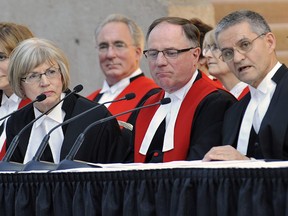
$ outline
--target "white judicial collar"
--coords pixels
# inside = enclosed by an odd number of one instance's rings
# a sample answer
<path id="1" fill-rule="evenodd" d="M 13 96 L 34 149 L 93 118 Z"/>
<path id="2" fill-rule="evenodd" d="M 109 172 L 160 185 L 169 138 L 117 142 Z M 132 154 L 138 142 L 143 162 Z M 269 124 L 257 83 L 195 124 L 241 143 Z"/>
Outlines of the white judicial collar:
<path id="1" fill-rule="evenodd" d="M 14 111 L 17 110 L 19 105 L 21 101 L 21 97 L 20 99 L 16 94 L 12 94 L 9 98 L 2 92 L 2 99 L 0 109 L 0 118 L 5 116 Z M 3 125 L 3 127 L 4 127 L 2 132 L 0 135 L 0 151 L 1 151 L 3 146 L 6 139 L 6 122 L 8 118 L 4 119 L 5 120 L 0 121 L 0 125 L 4 124 Z"/>
<path id="2" fill-rule="evenodd" d="M 24 159 L 24 163 L 26 163 L 31 160 L 34 156 L 40 145 L 42 140 L 47 133 L 54 127 L 59 124 L 63 122 L 65 116 L 65 112 L 62 110 L 62 106 L 63 102 L 62 102 L 57 106 L 47 115 L 45 115 L 39 119 L 33 124 L 27 149 Z M 61 127 L 59 127 L 51 133 L 49 141 L 50 148 L 52 153 L 53 159 L 55 163 L 59 163 L 60 159 L 60 154 L 62 145 L 64 138 L 63 132 Z M 35 118 L 36 118 L 42 114 L 39 110 L 34 107 Z M 61 100 L 65 95 L 63 92 L 61 95 Z"/>
<path id="3" fill-rule="evenodd" d="M 236 84 L 230 91 L 231 94 L 234 95 L 235 98 L 238 98 L 241 94 L 244 89 L 249 85 L 243 82 L 240 82 Z"/>
<path id="4" fill-rule="evenodd" d="M 3 93 L 2 95 L 2 99 L 0 109 L 0 118 L 5 116 L 10 113 L 18 109 L 18 107 L 21 101 L 21 97 L 20 99 L 16 94 L 12 94 L 9 98 Z"/>
<path id="5" fill-rule="evenodd" d="M 141 74 L 142 72 L 140 68 L 139 68 L 129 76 L 123 79 L 112 86 L 110 87 L 107 82 L 108 81 L 104 80 L 102 88 L 100 92 L 101 93 L 103 94 L 99 101 L 99 103 L 102 103 L 113 100 L 130 84 L 130 79 Z M 109 107 L 111 103 L 108 103 L 104 105 L 107 107 Z"/>
<path id="6" fill-rule="evenodd" d="M 276 83 L 271 79 L 282 65 L 278 62 L 270 72 L 266 76 L 256 89 L 249 85 L 250 92 L 251 96 L 251 99 L 247 107 L 244 115 L 242 121 L 239 134 L 237 146 L 237 150 L 241 152 L 242 154 L 246 155 L 247 153 L 248 146 L 252 124 L 256 133 L 258 133 L 263 119 L 266 113 L 270 103 L 272 97 L 276 88 Z"/>
<path id="7" fill-rule="evenodd" d="M 239 134 L 237 146 L 237 150 L 243 154 L 246 155 L 247 152 L 250 135 L 250 131 L 251 131 L 254 114 L 256 109 L 258 105 L 258 101 L 254 99 L 256 98 L 255 97 L 251 98 L 251 99 L 246 109 L 241 125 Z M 251 96 L 252 94 L 252 92 L 254 91 L 250 91 Z"/>
<path id="8" fill-rule="evenodd" d="M 171 103 L 163 105 L 162 105 L 158 108 L 153 117 L 150 123 L 143 139 L 142 142 L 139 152 L 140 153 L 143 155 L 146 155 L 152 140 L 157 129 L 167 114 L 170 109 Z"/>
<path id="9" fill-rule="evenodd" d="M 271 70 L 259 85 L 257 88 L 258 94 L 258 104 L 254 117 L 253 122 L 253 126 L 257 134 L 259 132 L 260 126 L 265 115 L 267 111 L 272 98 L 276 88 L 276 84 L 272 79 L 272 78 L 280 67 L 282 65 L 278 62 L 275 67 Z"/>
<path id="10" fill-rule="evenodd" d="M 165 92 L 165 97 L 171 97 L 171 103 L 165 105 L 161 105 L 157 110 L 154 115 L 149 125 L 144 137 L 140 148 L 139 153 L 143 155 L 146 155 L 149 148 L 152 140 L 159 126 L 166 116 L 166 128 L 163 145 L 162 151 L 165 152 L 174 149 L 174 131 L 175 125 L 177 118 L 178 113 L 182 103 L 187 93 L 193 84 L 199 72 L 196 70 L 189 82 L 183 87 L 175 92 L 170 94 Z"/>

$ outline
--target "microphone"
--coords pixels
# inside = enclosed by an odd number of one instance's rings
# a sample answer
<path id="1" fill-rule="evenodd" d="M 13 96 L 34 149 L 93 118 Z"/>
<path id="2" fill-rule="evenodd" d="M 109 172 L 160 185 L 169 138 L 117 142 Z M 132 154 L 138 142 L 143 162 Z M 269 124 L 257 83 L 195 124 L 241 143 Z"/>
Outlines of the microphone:
<path id="1" fill-rule="evenodd" d="M 36 99 L 27 104 L 19 109 L 12 112 L 5 116 L 1 118 L 0 117 L 0 121 L 1 121 L 9 117 L 15 113 L 21 110 L 30 105 L 35 103 L 36 102 L 40 102 L 46 99 L 46 95 L 45 94 L 41 94 L 37 96 Z"/>
<path id="2" fill-rule="evenodd" d="M 50 138 L 51 133 L 59 127 L 67 124 L 75 120 L 80 118 L 85 115 L 91 111 L 96 109 L 99 107 L 104 105 L 104 104 L 117 102 L 125 100 L 130 100 L 135 98 L 136 97 L 135 93 L 128 93 L 123 97 L 118 99 L 105 102 L 101 104 L 99 104 L 85 111 L 80 114 L 73 117 L 57 125 L 50 130 L 44 137 L 37 151 L 31 161 L 30 161 L 25 165 L 23 170 L 25 171 L 32 170 L 40 170 L 53 168 L 54 167 L 50 167 L 49 164 L 46 166 L 49 162 L 41 161 L 40 163 L 40 159 L 44 151 L 47 146 L 48 142 Z"/>
<path id="3" fill-rule="evenodd" d="M 163 99 L 155 103 L 142 106 L 119 113 L 99 120 L 91 124 L 87 127 L 85 129 L 77 138 L 71 149 L 65 158 L 65 159 L 60 162 L 56 169 L 57 170 L 67 169 L 74 168 L 82 168 L 94 166 L 92 163 L 91 166 L 87 164 L 83 163 L 79 161 L 79 162 L 74 161 L 74 158 L 82 144 L 85 138 L 85 134 L 93 127 L 97 125 L 108 121 L 118 117 L 119 116 L 142 109 L 150 108 L 150 107 L 158 105 L 163 105 L 167 104 L 171 102 L 171 98 L 163 98 Z"/>
<path id="4" fill-rule="evenodd" d="M 21 130 L 13 139 L 2 160 L 1 162 L 0 160 L 0 171 L 6 170 L 7 171 L 19 171 L 23 169 L 24 165 L 24 164 L 18 163 L 12 162 L 14 163 L 10 163 L 10 160 L 17 146 L 19 141 L 19 137 L 22 135 L 25 130 L 31 126 L 39 119 L 45 115 L 49 113 L 59 104 L 64 100 L 70 96 L 71 94 L 80 92 L 83 88 L 84 87 L 80 84 L 79 84 L 69 93 L 64 97 L 56 103 L 56 104 L 46 111 L 30 122 L 24 127 Z"/>

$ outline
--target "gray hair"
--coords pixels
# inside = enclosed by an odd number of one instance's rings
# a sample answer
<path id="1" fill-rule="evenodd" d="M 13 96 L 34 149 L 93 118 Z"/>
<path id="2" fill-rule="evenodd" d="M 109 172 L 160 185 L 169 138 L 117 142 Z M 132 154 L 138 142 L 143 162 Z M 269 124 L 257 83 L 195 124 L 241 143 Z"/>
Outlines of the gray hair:
<path id="1" fill-rule="evenodd" d="M 144 48 L 144 35 L 142 30 L 136 23 L 136 22 L 129 18 L 123 15 L 119 14 L 111 14 L 104 20 L 99 24 L 95 31 L 95 37 L 97 42 L 97 38 L 100 32 L 105 25 L 112 22 L 119 22 L 123 23 L 127 25 L 131 34 L 133 40 L 133 44 L 137 47 L 141 48 L 142 51 Z"/>
<path id="2" fill-rule="evenodd" d="M 232 26 L 239 24 L 239 23 L 248 22 L 253 32 L 259 35 L 265 33 L 271 32 L 271 30 L 269 26 L 265 20 L 260 14 L 253 11 L 247 10 L 240 10 L 231 13 L 226 16 L 220 20 L 215 29 L 215 34 L 216 40 L 217 40 L 220 33 L 221 32 Z"/>
<path id="3" fill-rule="evenodd" d="M 216 45 L 215 33 L 215 29 L 213 29 L 209 31 L 205 34 L 203 42 L 203 49 L 207 47 L 209 45 Z"/>

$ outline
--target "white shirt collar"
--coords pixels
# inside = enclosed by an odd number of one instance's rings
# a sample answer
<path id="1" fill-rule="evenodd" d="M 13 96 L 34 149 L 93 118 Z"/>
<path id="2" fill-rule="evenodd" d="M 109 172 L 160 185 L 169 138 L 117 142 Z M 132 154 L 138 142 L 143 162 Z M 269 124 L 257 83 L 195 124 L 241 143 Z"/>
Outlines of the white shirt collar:
<path id="1" fill-rule="evenodd" d="M 102 88 L 100 92 L 100 93 L 104 93 L 109 92 L 112 94 L 113 94 L 120 89 L 122 89 L 121 91 L 130 84 L 130 79 L 141 74 L 142 72 L 140 68 L 139 68 L 129 76 L 121 80 L 112 86 L 110 87 L 107 82 L 108 81 L 104 80 Z"/>
<path id="2" fill-rule="evenodd" d="M 174 132 L 175 124 L 179 110 L 184 99 L 187 93 L 193 84 L 199 72 L 196 70 L 189 82 L 185 86 L 178 90 L 170 94 L 166 92 L 164 97 L 171 97 L 171 103 L 161 106 L 157 110 L 151 120 L 140 147 L 139 153 L 146 155 L 152 140 L 154 136 L 157 129 L 166 116 L 166 129 L 164 137 L 163 146 L 162 151 L 165 152 L 174 149 Z M 170 116 L 171 110 L 172 112 Z"/>
<path id="3" fill-rule="evenodd" d="M 14 93 L 8 98 L 4 93 L 3 91 L 2 93 L 2 99 L 1 106 L 5 105 L 5 103 L 9 103 L 10 102 L 14 103 L 19 104 L 21 100 L 21 98 L 20 98 Z"/>
<path id="4" fill-rule="evenodd" d="M 264 117 L 267 111 L 276 88 L 276 83 L 272 79 L 276 72 L 282 65 L 278 62 L 270 72 L 266 76 L 259 85 L 257 89 L 256 89 L 249 85 L 250 92 L 251 96 L 251 99 L 248 105 L 244 114 L 240 128 L 239 136 L 238 137 L 237 150 L 246 155 L 248 147 L 250 134 L 251 129 L 252 125 L 256 133 L 258 134 Z"/>
<path id="5" fill-rule="evenodd" d="M 176 98 L 182 101 L 185 97 L 187 93 L 193 84 L 198 74 L 198 70 L 197 69 L 189 81 L 185 86 L 178 90 L 172 93 L 169 93 L 165 92 L 165 97 L 171 97 L 171 99 L 173 98 L 177 99 Z M 174 102 L 172 101 L 171 101 L 172 103 Z"/>
<path id="6" fill-rule="evenodd" d="M 249 85 L 243 82 L 240 82 L 236 84 L 230 91 L 230 93 L 234 95 L 234 97 L 238 98 L 243 91 L 243 90 Z"/>
<path id="7" fill-rule="evenodd" d="M 253 98 L 257 95 L 265 95 L 275 88 L 276 84 L 272 79 L 272 78 L 280 67 L 281 67 L 282 64 L 278 62 L 277 63 L 270 72 L 269 72 L 258 86 L 257 89 L 249 85 L 249 89 L 251 93 L 251 98 Z"/>
<path id="8" fill-rule="evenodd" d="M 36 128 L 39 127 L 44 120 L 44 119 L 49 118 L 59 123 L 62 123 L 64 119 L 65 113 L 62 109 L 62 107 L 63 101 L 55 107 L 48 115 L 45 115 L 38 120 L 34 123 Z M 34 106 L 34 110 L 35 118 L 39 117 L 42 113 L 36 108 Z M 61 95 L 61 99 L 64 98 L 65 94 L 66 93 L 62 93 Z"/>
<path id="9" fill-rule="evenodd" d="M 17 110 L 19 105 L 21 101 L 21 97 L 20 99 L 16 94 L 12 94 L 9 98 L 3 93 L 2 98 L 0 109 L 0 118 L 5 116 L 14 111 Z M 0 125 L 2 122 L 3 121 L 0 121 Z"/>

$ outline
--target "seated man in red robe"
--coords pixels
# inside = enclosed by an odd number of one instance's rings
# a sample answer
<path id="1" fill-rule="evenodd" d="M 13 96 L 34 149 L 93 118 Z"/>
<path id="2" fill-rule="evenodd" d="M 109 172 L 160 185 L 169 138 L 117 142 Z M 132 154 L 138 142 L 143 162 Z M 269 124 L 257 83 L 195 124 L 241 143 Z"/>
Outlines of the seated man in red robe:
<path id="1" fill-rule="evenodd" d="M 197 70 L 197 64 L 201 49 L 199 46 L 199 31 L 189 20 L 176 17 L 164 17 L 156 20 L 150 25 L 146 37 L 148 50 L 143 51 L 149 63 L 150 71 L 152 76 L 155 81 L 163 90 L 148 99 L 145 104 L 155 103 L 165 97 L 171 98 L 171 103 L 146 109 L 142 109 L 137 116 L 134 132 L 134 162 L 163 162 L 179 160 L 197 160 L 202 159 L 205 154 L 212 146 L 221 145 L 222 136 L 221 135 L 222 125 L 225 112 L 236 100 L 231 94 L 224 90 L 215 86 L 212 80 L 208 78 L 205 74 Z"/>
<path id="2" fill-rule="evenodd" d="M 132 20 L 122 15 L 116 14 L 112 14 L 105 19 L 98 27 L 95 34 L 99 58 L 100 66 L 106 78 L 101 89 L 99 89 L 88 96 L 89 99 L 101 103 L 121 98 L 127 94 L 132 92 L 136 94 L 136 97 L 132 100 L 119 102 L 115 103 L 105 104 L 113 115 L 136 107 L 143 103 L 149 96 L 159 91 L 159 88 L 152 79 L 146 77 L 140 68 L 140 62 L 142 55 L 144 44 L 144 38 L 143 33 L 139 26 Z M 134 112 L 129 114 L 117 117 L 117 119 L 130 123 L 134 126 L 135 118 Z"/>

